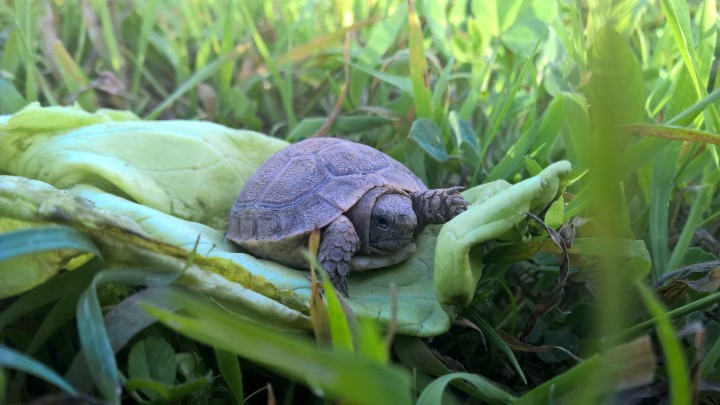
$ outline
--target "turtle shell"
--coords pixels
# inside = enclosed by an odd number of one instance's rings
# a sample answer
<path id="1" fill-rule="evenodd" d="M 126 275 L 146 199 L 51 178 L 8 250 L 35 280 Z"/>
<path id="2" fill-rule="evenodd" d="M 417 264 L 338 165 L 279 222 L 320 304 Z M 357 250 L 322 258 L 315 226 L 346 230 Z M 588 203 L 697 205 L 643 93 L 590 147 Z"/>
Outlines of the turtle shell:
<path id="1" fill-rule="evenodd" d="M 335 138 L 311 138 L 289 146 L 270 157 L 248 180 L 232 207 L 227 238 L 264 257 L 272 257 L 272 249 L 278 249 L 280 254 L 288 254 L 287 250 L 300 243 L 313 230 L 323 228 L 348 210 L 368 191 L 377 187 L 385 187 L 411 192 L 428 189 L 420 179 L 400 163 L 380 151 L 362 144 Z"/>

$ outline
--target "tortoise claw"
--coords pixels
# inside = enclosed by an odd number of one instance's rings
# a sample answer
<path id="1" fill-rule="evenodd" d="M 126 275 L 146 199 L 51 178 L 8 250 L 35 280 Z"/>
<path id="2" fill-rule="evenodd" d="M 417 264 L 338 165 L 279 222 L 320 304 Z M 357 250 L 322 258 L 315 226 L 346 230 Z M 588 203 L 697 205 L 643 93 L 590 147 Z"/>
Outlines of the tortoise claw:
<path id="1" fill-rule="evenodd" d="M 346 278 L 342 278 L 342 280 L 337 280 L 339 281 L 334 283 L 335 286 L 337 291 L 341 293 L 345 298 L 349 298 L 348 291 L 348 287 L 347 280 Z"/>
<path id="2" fill-rule="evenodd" d="M 413 208 L 420 222 L 424 224 L 443 224 L 466 210 L 468 205 L 459 192 L 463 188 L 457 186 L 445 189 L 437 189 L 415 192 L 411 194 L 413 204 Z"/>

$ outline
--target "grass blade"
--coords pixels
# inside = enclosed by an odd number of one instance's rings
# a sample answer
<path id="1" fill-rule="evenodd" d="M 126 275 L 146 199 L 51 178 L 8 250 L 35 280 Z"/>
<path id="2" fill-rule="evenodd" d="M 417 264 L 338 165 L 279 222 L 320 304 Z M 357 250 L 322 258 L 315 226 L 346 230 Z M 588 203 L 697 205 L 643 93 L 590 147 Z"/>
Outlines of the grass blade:
<path id="1" fill-rule="evenodd" d="M 217 59 L 191 75 L 186 81 L 179 85 L 177 89 L 144 118 L 148 119 L 155 119 L 169 106 L 185 94 L 207 79 L 215 75 L 221 70 L 224 65 L 239 55 L 239 48 L 236 48 L 236 50 Z"/>
<path id="2" fill-rule="evenodd" d="M 442 399 L 442 395 L 448 384 L 454 380 L 463 380 L 473 385 L 481 396 L 479 399 L 491 404 L 505 404 L 513 402 L 516 398 L 496 386 L 491 382 L 478 375 L 460 372 L 462 373 L 454 373 L 443 376 L 436 379 L 425 388 L 417 400 L 416 405 L 426 405 L 439 404 L 443 403 Z"/>
<path id="3" fill-rule="evenodd" d="M 485 156 L 490 145 L 498 133 L 514 100 L 515 96 L 519 90 L 526 75 L 533 63 L 533 60 L 547 31 L 547 26 L 546 26 L 535 45 L 534 49 L 526 61 L 521 71 L 512 85 L 498 114 L 495 118 L 493 126 L 489 134 L 483 140 L 481 147 L 481 157 L 476 165 L 472 180 L 473 185 L 476 181 L 483 160 L 482 157 Z"/>
<path id="4" fill-rule="evenodd" d="M 0 78 L 0 92 L 3 96 L 0 100 L 0 115 L 7 114 L 12 114 L 18 111 L 25 106 L 27 102 L 19 91 L 18 92 L 13 83 L 7 80 Z"/>
<path id="5" fill-rule="evenodd" d="M 668 271 L 678 268 L 687 249 L 698 226 L 702 221 L 702 215 L 711 205 L 713 196 L 717 187 L 720 175 L 714 168 L 707 170 L 697 196 L 692 203 L 689 215 L 674 249 L 667 266 Z"/>
<path id="6" fill-rule="evenodd" d="M 16 256 L 52 250 L 69 249 L 90 253 L 100 256 L 100 252 L 87 235 L 79 232 L 72 228 L 63 226 L 49 226 L 45 227 L 37 227 L 4 233 L 0 234 L 0 260 L 5 260 Z"/>
<path id="7" fill-rule="evenodd" d="M 144 65 L 152 29 L 156 20 L 156 14 L 159 1 L 157 0 L 148 0 L 142 12 L 142 23 L 138 40 L 137 57 L 134 61 L 134 65 L 133 76 L 131 81 L 130 92 L 133 94 L 137 94 L 139 87 L 142 70 L 143 65 Z"/>
<path id="8" fill-rule="evenodd" d="M 243 380 L 242 371 L 237 356 L 233 353 L 216 348 L 214 348 L 215 355 L 219 368 L 220 372 L 231 391 L 237 404 L 243 404 L 244 402 Z"/>
<path id="9" fill-rule="evenodd" d="M 150 287 L 131 296 L 112 308 L 105 316 L 104 321 L 112 349 L 115 354 L 121 349 L 136 335 L 150 325 L 155 323 L 155 319 L 146 313 L 138 304 L 147 303 L 170 310 L 176 309 L 168 300 L 165 288 L 158 288 Z M 92 387 L 92 381 L 89 370 L 84 360 L 84 356 L 81 351 L 76 356 L 66 375 L 67 380 L 81 391 L 89 391 Z"/>
<path id="10" fill-rule="evenodd" d="M 103 322 L 103 318 L 96 289 L 96 280 L 105 273 L 99 273 L 94 279 L 91 285 L 81 296 L 77 305 L 77 326 L 81 345 L 89 369 L 93 370 L 91 376 L 104 398 L 111 404 L 120 404 L 121 383 L 116 361 L 110 345 L 108 335 Z"/>
<path id="11" fill-rule="evenodd" d="M 427 63 L 425 57 L 425 52 L 423 46 L 423 34 L 420 25 L 419 18 L 414 8 L 413 0 L 408 0 L 409 8 L 408 22 L 409 38 L 410 78 L 411 76 L 417 118 L 432 118 L 432 103 L 430 90 L 425 82 L 427 73 Z"/>
<path id="12" fill-rule="evenodd" d="M 253 17 L 248 10 L 245 2 L 240 0 L 239 5 L 243 20 L 251 34 L 256 47 L 268 68 L 275 84 L 277 86 L 288 121 L 289 130 L 293 129 L 297 123 L 297 119 L 295 115 L 292 100 L 292 87 L 284 85 L 275 62 L 266 44 L 255 25 Z"/>
<path id="13" fill-rule="evenodd" d="M 77 394 L 77 391 L 60 376 L 51 369 L 31 358 L 4 345 L 0 345 L 0 366 L 11 368 L 36 376 L 49 382 L 70 394 Z"/>
<path id="14" fill-rule="evenodd" d="M 475 324 L 490 341 L 494 345 L 502 351 L 507 357 L 513 367 L 525 384 L 527 384 L 527 380 L 513 352 L 501 337 L 489 323 L 478 314 L 475 309 L 469 309 L 466 314 L 468 319 Z"/>
<path id="15" fill-rule="evenodd" d="M 172 296 L 172 302 L 180 306 L 186 315 L 180 315 L 148 305 L 146 310 L 169 328 L 200 342 L 241 356 L 273 368 L 277 372 L 296 380 L 302 381 L 321 390 L 332 398 L 343 398 L 350 402 L 373 404 L 383 403 L 394 404 L 410 404 L 410 383 L 408 375 L 399 369 L 344 352 L 331 352 L 299 337 L 293 337 L 238 318 L 190 294 L 175 290 Z"/>
<path id="16" fill-rule="evenodd" d="M 122 68 L 122 63 L 123 61 L 118 47 L 119 42 L 115 36 L 112 18 L 109 8 L 109 2 L 102 0 L 92 0 L 92 4 L 94 9 L 98 10 L 101 22 L 102 33 L 109 55 L 108 55 L 111 66 L 115 72 L 120 72 Z"/>
<path id="17" fill-rule="evenodd" d="M 668 209 L 674 184 L 673 180 L 677 170 L 676 164 L 680 151 L 680 144 L 675 144 L 663 149 L 659 154 L 659 157 L 653 166 L 649 206 L 649 230 L 652 256 L 654 265 L 653 270 L 657 279 L 666 273 L 669 253 L 668 236 L 669 213 Z"/>
<path id="18" fill-rule="evenodd" d="M 84 357 L 89 369 L 92 370 L 91 377 L 106 400 L 112 404 L 120 404 L 121 382 L 113 348 L 105 325 L 97 293 L 97 287 L 105 284 L 114 283 L 149 285 L 166 285 L 176 280 L 180 273 L 158 274 L 135 270 L 113 270 L 98 273 L 78 301 L 77 308 L 77 326 Z"/>
<path id="19" fill-rule="evenodd" d="M 73 289 L 82 290 L 89 283 L 96 272 L 100 270 L 100 263 L 97 259 L 71 272 L 67 272 L 59 275 L 53 278 L 28 292 L 23 295 L 0 313 L 0 331 L 8 325 L 21 317 L 69 294 L 73 294 Z"/>
<path id="20" fill-rule="evenodd" d="M 326 273 L 321 271 L 323 281 L 325 300 L 328 317 L 328 322 L 332 344 L 335 349 L 346 350 L 349 352 L 354 352 L 354 344 L 350 324 L 354 319 L 347 316 L 343 307 L 341 300 L 338 296 L 335 289 Z"/>
<path id="21" fill-rule="evenodd" d="M 97 109 L 97 102 L 94 91 L 88 88 L 88 80 L 85 74 L 82 70 L 73 60 L 60 40 L 52 44 L 54 56 L 71 98 L 76 98 L 81 106 L 85 109 L 91 111 Z"/>
<path id="22" fill-rule="evenodd" d="M 689 371 L 688 366 L 674 328 L 670 322 L 670 318 L 660 302 L 643 282 L 640 281 L 636 283 L 636 287 L 647 309 L 657 321 L 657 331 L 666 361 L 666 371 L 669 377 L 670 393 L 670 402 L 674 404 L 689 404 L 692 397 L 690 390 Z"/>
<path id="23" fill-rule="evenodd" d="M 26 1 L 14 2 L 14 16 L 21 44 L 19 48 L 22 60 L 24 61 L 24 66 L 26 78 L 25 81 L 25 99 L 31 102 L 37 100 L 37 85 L 36 80 L 37 68 L 35 64 L 34 51 L 34 38 L 35 40 L 32 7 L 33 3 Z"/>

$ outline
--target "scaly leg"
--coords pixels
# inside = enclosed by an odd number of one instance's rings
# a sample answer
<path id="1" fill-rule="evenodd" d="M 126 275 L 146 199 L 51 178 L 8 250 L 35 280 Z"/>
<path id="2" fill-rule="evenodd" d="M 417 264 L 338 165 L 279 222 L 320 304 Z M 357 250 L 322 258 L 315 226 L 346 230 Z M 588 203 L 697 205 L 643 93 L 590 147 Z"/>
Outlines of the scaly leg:
<path id="1" fill-rule="evenodd" d="M 350 270 L 349 266 L 352 257 L 359 248 L 360 244 L 358 236 L 354 227 L 350 220 L 344 216 L 340 216 L 326 227 L 321 236 L 321 241 L 318 254 L 318 259 L 335 286 L 344 296 L 348 297 L 347 277 Z"/>
<path id="2" fill-rule="evenodd" d="M 466 210 L 468 205 L 459 192 L 463 187 L 452 187 L 445 189 L 435 189 L 415 192 L 411 194 L 413 209 L 418 219 L 418 223 L 420 230 L 424 225 L 433 224 L 443 224 Z"/>

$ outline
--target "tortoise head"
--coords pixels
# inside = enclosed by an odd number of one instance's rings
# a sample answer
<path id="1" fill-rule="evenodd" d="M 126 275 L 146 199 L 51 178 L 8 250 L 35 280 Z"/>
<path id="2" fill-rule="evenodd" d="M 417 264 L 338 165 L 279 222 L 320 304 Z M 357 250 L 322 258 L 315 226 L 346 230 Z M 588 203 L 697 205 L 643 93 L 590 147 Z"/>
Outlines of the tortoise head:
<path id="1" fill-rule="evenodd" d="M 413 209 L 412 200 L 409 194 L 404 191 L 386 187 L 377 187 L 366 192 L 346 214 L 353 224 L 361 242 L 360 252 L 366 255 L 389 254 L 404 247 L 410 243 L 414 237 L 417 224 L 417 218 Z"/>
<path id="2" fill-rule="evenodd" d="M 388 193 L 379 197 L 372 208 L 369 226 L 369 246 L 380 251 L 392 251 L 400 249 L 410 243 L 413 238 L 415 230 L 417 226 L 417 219 L 413 209 L 411 197 L 401 194 Z"/>

